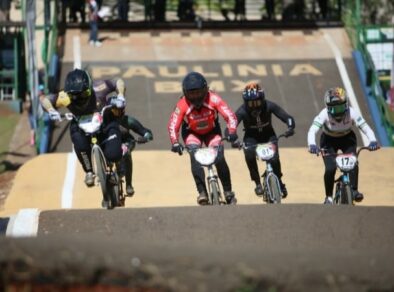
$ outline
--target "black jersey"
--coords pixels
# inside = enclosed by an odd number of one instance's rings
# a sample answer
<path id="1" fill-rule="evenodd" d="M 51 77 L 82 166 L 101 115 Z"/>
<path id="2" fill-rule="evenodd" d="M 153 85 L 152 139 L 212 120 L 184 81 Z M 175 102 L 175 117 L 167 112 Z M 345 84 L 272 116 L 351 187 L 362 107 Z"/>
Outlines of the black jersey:
<path id="1" fill-rule="evenodd" d="M 272 114 L 273 114 L 282 121 L 287 124 L 288 128 L 295 128 L 295 123 L 293 117 L 291 116 L 279 106 L 276 103 L 266 100 L 266 108 L 256 115 L 252 115 L 246 108 L 244 104 L 239 107 L 236 112 L 236 116 L 238 121 L 238 126 L 242 121 L 243 123 L 245 133 L 245 137 L 253 137 L 257 139 L 259 138 L 276 136 L 275 132 L 272 125 Z"/>

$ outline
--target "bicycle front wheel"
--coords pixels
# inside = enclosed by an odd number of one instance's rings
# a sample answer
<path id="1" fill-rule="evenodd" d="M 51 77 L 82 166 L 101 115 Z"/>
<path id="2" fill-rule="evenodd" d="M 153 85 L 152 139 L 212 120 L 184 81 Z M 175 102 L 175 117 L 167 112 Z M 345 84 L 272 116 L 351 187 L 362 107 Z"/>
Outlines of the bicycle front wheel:
<path id="1" fill-rule="evenodd" d="M 268 175 L 267 180 L 268 198 L 267 202 L 276 204 L 280 204 L 281 202 L 281 192 L 279 184 L 279 181 L 275 174 L 274 175 L 273 173 Z"/>
<path id="2" fill-rule="evenodd" d="M 108 192 L 112 205 L 112 207 L 118 207 L 123 205 L 121 201 L 120 195 L 121 191 L 120 189 L 121 187 L 121 181 L 119 177 L 116 172 L 112 172 L 110 175 L 112 176 L 112 180 L 114 181 L 109 181 L 108 184 Z"/>
<path id="3" fill-rule="evenodd" d="M 108 209 L 112 209 L 112 202 L 109 196 L 107 195 L 108 193 L 107 174 L 106 176 L 107 165 L 106 160 L 102 151 L 99 146 L 94 146 L 92 149 L 92 159 L 94 171 L 96 176 L 98 177 L 100 186 L 102 191 L 103 199 L 106 203 L 107 210 Z"/>
<path id="4" fill-rule="evenodd" d="M 220 197 L 219 193 L 220 191 L 218 183 L 216 180 L 212 180 L 210 181 L 211 197 L 212 201 L 212 205 L 220 205 Z"/>
<path id="5" fill-rule="evenodd" d="M 341 204 L 347 204 L 352 205 L 353 203 L 353 196 L 351 188 L 349 184 L 344 184 L 342 187 L 341 193 L 341 197 L 340 200 Z"/>

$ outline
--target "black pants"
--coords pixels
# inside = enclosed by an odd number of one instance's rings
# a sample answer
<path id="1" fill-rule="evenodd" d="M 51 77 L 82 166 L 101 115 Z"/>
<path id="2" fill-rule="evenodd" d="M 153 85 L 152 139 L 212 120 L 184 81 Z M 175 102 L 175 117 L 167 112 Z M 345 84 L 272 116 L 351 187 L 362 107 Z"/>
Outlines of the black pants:
<path id="1" fill-rule="evenodd" d="M 261 183 L 259 171 L 256 158 L 255 147 L 250 147 L 252 148 L 244 149 L 244 155 L 247 166 L 250 174 L 251 180 L 257 184 Z M 279 151 L 278 146 L 276 142 L 273 143 L 276 144 L 277 150 L 275 157 L 271 161 L 271 163 L 274 173 L 280 180 L 282 176 L 281 165 L 279 157 Z M 269 141 L 275 140 L 276 138 L 275 136 L 259 138 L 245 136 L 243 141 L 247 145 L 254 145 L 258 143 L 265 143 Z"/>
<path id="2" fill-rule="evenodd" d="M 324 133 L 321 136 L 320 144 L 320 148 L 325 149 L 327 153 L 337 153 L 339 149 L 344 153 L 356 153 L 357 149 L 357 140 L 356 136 L 354 132 L 351 132 L 345 136 L 341 137 L 335 137 L 329 136 Z M 325 167 L 324 179 L 325 189 L 326 196 L 333 196 L 333 191 L 336 169 L 336 163 L 334 155 L 323 156 Z M 357 163 L 354 169 L 350 173 L 350 181 L 353 189 L 356 190 L 358 189 L 358 177 L 359 167 Z"/>
<path id="3" fill-rule="evenodd" d="M 116 121 L 112 121 L 104 126 L 102 133 L 98 136 L 100 145 L 107 160 L 111 162 L 116 162 L 120 160 L 122 156 L 121 143 L 121 135 L 119 125 Z M 85 172 L 89 172 L 92 171 L 91 154 L 91 140 L 90 136 L 85 134 L 78 126 L 77 122 L 72 122 L 70 126 L 70 133 L 72 142 L 77 156 Z"/>

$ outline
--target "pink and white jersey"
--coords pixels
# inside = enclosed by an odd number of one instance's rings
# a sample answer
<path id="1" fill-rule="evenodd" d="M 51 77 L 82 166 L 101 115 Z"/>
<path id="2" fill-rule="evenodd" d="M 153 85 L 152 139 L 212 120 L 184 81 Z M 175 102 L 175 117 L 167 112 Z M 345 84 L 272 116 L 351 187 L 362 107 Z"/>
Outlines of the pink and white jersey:
<path id="1" fill-rule="evenodd" d="M 334 137 L 341 137 L 346 135 L 350 133 L 353 126 L 357 126 L 361 132 L 365 134 L 368 137 L 369 141 L 376 141 L 376 138 L 372 130 L 360 113 L 355 110 L 349 105 L 349 109 L 346 113 L 344 118 L 339 122 L 337 121 L 329 115 L 326 108 L 325 108 L 315 117 L 311 126 L 308 132 L 308 145 L 316 145 L 316 135 L 321 128 L 325 134 Z"/>

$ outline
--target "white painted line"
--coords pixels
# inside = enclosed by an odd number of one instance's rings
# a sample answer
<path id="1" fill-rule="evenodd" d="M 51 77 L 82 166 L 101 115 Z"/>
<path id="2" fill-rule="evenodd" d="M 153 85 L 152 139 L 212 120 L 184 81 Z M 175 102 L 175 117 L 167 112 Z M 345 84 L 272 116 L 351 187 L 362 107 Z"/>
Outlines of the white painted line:
<path id="1" fill-rule="evenodd" d="M 6 236 L 11 237 L 33 237 L 37 236 L 40 210 L 36 209 L 21 209 L 17 214 L 13 220 L 13 223 L 9 225 L 6 232 Z"/>
<path id="2" fill-rule="evenodd" d="M 61 200 L 61 208 L 66 209 L 72 208 L 73 202 L 73 191 L 75 178 L 76 170 L 76 154 L 73 152 L 67 154 L 67 161 L 66 174 L 63 185 Z"/>
<path id="3" fill-rule="evenodd" d="M 336 46 L 334 41 L 329 34 L 325 33 L 324 34 L 324 38 L 325 38 L 333 53 L 335 57 L 336 63 L 340 73 L 344 86 L 349 98 L 350 103 L 353 108 L 360 113 L 361 113 L 361 111 L 354 92 L 351 82 L 344 63 L 343 60 L 341 53 L 338 47 Z M 364 146 L 367 146 L 369 142 L 368 143 L 368 138 L 361 131 L 360 134 L 363 141 Z"/>
<path id="4" fill-rule="evenodd" d="M 80 69 L 81 67 L 81 55 L 80 40 L 79 36 L 74 36 L 73 41 L 73 47 L 74 65 L 74 69 Z"/>

